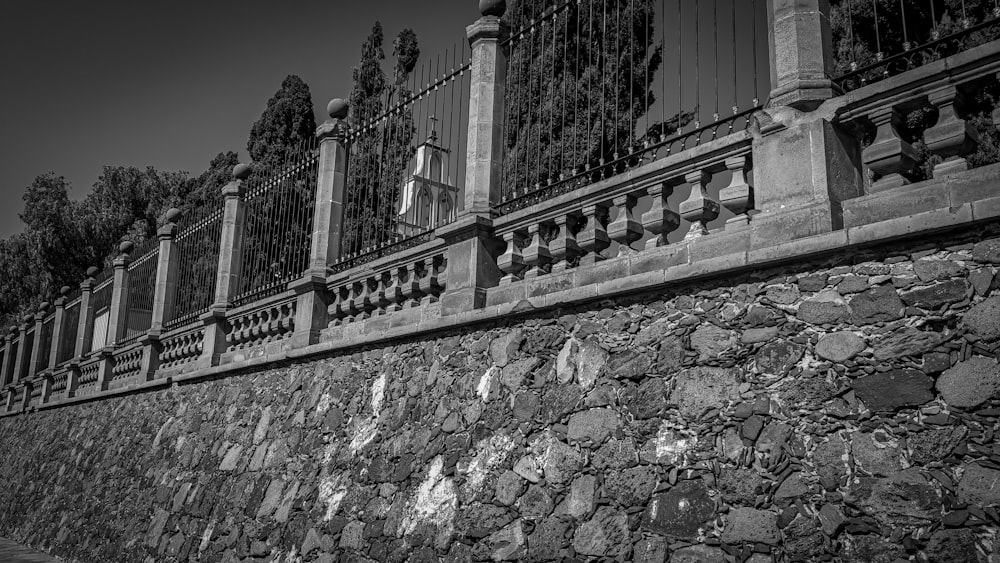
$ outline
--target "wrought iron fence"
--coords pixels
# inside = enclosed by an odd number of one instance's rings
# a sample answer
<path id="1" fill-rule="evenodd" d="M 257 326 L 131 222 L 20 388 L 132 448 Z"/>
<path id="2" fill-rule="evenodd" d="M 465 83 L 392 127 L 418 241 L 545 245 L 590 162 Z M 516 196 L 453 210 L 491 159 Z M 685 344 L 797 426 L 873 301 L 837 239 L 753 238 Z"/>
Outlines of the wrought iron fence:
<path id="1" fill-rule="evenodd" d="M 38 369 L 40 371 L 48 369 L 50 367 L 50 352 L 53 335 L 55 318 L 53 314 L 49 314 L 43 321 L 38 341 L 41 347 L 40 362 Z"/>
<path id="2" fill-rule="evenodd" d="M 75 353 L 75 348 L 78 332 L 80 313 L 80 290 L 78 287 L 66 294 L 67 303 L 64 314 L 63 321 L 63 332 L 64 338 L 58 343 L 59 349 L 57 352 L 57 365 L 64 363 L 73 357 Z"/>
<path id="3" fill-rule="evenodd" d="M 211 208 L 182 219 L 183 227 L 176 239 L 178 254 L 178 272 L 173 311 L 171 317 L 165 324 L 167 329 L 180 325 L 195 319 L 211 306 L 214 296 L 219 261 L 223 208 Z"/>
<path id="4" fill-rule="evenodd" d="M 344 269 L 418 243 L 433 229 L 452 220 L 460 204 L 460 188 L 464 183 L 466 138 L 470 79 L 467 42 L 463 40 L 451 49 L 427 60 L 418 68 L 396 76 L 394 83 L 379 86 L 377 101 L 351 108 L 353 128 L 348 137 L 349 145 L 346 209 L 340 260 L 333 269 Z M 377 86 L 381 83 L 377 80 L 368 80 Z"/>
<path id="5" fill-rule="evenodd" d="M 110 309 L 113 291 L 113 270 L 109 268 L 97 275 L 91 299 L 94 318 L 92 336 L 86 353 L 103 348 L 107 343 L 110 315 Z"/>
<path id="6" fill-rule="evenodd" d="M 124 331 L 116 345 L 123 345 L 133 342 L 148 331 L 151 326 L 159 250 L 159 241 L 155 238 L 151 238 L 136 249 L 135 253 L 138 257 L 128 265 L 129 279 L 123 305 L 126 316 L 126 323 Z"/>
<path id="7" fill-rule="evenodd" d="M 1000 1 L 991 0 L 833 0 L 831 8 L 831 24 L 833 28 L 836 72 L 838 77 L 835 81 L 843 90 L 851 90 L 965 50 L 1000 37 Z"/>
<path id="8" fill-rule="evenodd" d="M 681 0 L 570 0 L 550 7 L 538 2 L 517 2 L 507 13 L 514 31 L 506 43 L 508 59 L 505 83 L 504 154 L 500 212 L 507 213 L 670 154 L 747 127 L 768 86 L 765 0 L 716 0 L 692 2 Z"/>
<path id="9" fill-rule="evenodd" d="M 280 167 L 256 169 L 248 179 L 246 216 L 241 276 L 233 305 L 238 306 L 284 291 L 287 283 L 301 276 L 308 267 L 319 157 L 317 139 L 311 138 L 295 150 L 290 152 Z"/>

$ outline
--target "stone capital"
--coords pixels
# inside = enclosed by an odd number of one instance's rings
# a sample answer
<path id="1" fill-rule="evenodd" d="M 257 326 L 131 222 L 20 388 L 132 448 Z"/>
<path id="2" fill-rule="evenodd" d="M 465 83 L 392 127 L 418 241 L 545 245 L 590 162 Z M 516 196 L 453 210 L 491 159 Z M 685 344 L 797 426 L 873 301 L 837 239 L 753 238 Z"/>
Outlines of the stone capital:
<path id="1" fill-rule="evenodd" d="M 329 140 L 338 142 L 345 143 L 350 132 L 350 125 L 344 120 L 335 118 L 331 118 L 319 125 L 316 130 L 315 135 L 321 142 Z"/>
<path id="2" fill-rule="evenodd" d="M 440 227 L 436 230 L 436 234 L 441 238 L 445 240 L 446 244 L 451 245 L 459 242 L 476 238 L 484 240 L 488 240 L 493 238 L 493 220 L 488 216 L 483 214 L 471 213 L 461 215 L 453 222 Z"/>
<path id="3" fill-rule="evenodd" d="M 157 231 L 157 236 L 159 241 L 168 240 L 172 240 L 176 236 L 178 229 L 178 225 L 172 222 L 162 225 Z"/>
<path id="4" fill-rule="evenodd" d="M 222 196 L 227 199 L 234 198 L 243 198 L 245 191 L 245 182 L 239 179 L 235 179 L 226 184 L 222 189 Z"/>
<path id="5" fill-rule="evenodd" d="M 295 292 L 296 295 L 301 295 L 313 291 L 327 291 L 327 283 L 326 272 L 311 269 L 305 272 L 303 276 L 288 283 L 287 287 Z"/>
<path id="6" fill-rule="evenodd" d="M 122 254 L 117 257 L 113 262 L 113 267 L 117 270 L 126 268 L 131 261 L 130 255 L 126 254 Z"/>
<path id="7" fill-rule="evenodd" d="M 501 41 L 505 39 L 509 33 L 509 29 L 506 23 L 496 16 L 483 16 L 473 23 L 465 28 L 470 45 L 480 41 L 488 40 Z"/>

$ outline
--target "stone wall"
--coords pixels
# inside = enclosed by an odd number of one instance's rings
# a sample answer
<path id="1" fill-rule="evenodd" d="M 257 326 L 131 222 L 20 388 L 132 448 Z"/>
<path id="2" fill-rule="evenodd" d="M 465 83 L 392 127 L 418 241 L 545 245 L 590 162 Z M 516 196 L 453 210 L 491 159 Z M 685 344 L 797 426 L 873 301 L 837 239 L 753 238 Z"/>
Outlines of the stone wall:
<path id="1" fill-rule="evenodd" d="M 741 561 L 998 561 L 1000 448 L 994 439 L 1000 414 L 1000 295 L 992 297 L 1000 258 L 1000 235 L 977 232 L 915 247 L 911 243 L 640 296 L 511 319 L 505 326 L 473 328 L 250 373 L 0 419 L 0 533 L 75 561 L 566 561 L 611 560 L 691 562 Z"/>

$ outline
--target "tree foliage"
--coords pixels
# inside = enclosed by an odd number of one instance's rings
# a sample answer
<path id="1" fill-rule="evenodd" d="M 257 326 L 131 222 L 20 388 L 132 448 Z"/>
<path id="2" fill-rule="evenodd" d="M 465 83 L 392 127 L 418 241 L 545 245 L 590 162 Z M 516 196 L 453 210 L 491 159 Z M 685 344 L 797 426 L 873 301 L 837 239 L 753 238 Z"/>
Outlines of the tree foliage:
<path id="1" fill-rule="evenodd" d="M 268 100 L 266 108 L 261 116 L 252 126 L 247 146 L 250 157 L 256 164 L 268 167 L 279 166 L 286 161 L 289 153 L 314 136 L 316 126 L 309 86 L 297 75 L 290 75 L 285 78 L 277 92 Z"/>

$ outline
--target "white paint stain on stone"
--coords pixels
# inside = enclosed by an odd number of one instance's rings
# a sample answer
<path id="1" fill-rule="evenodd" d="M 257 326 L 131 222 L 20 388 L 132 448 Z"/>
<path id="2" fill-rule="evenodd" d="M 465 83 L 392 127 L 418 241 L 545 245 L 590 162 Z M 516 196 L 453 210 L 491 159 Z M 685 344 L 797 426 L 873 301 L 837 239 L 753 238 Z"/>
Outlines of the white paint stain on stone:
<path id="1" fill-rule="evenodd" d="M 462 471 L 467 477 L 464 486 L 470 497 L 481 491 L 488 476 L 493 472 L 498 471 L 516 444 L 511 436 L 504 434 L 497 434 L 487 439 L 482 440 L 476 444 L 477 454 Z"/>
<path id="2" fill-rule="evenodd" d="M 352 438 L 350 443 L 350 447 L 352 454 L 356 454 L 374 440 L 378 432 L 378 424 L 382 407 L 384 403 L 387 380 L 386 374 L 382 373 L 372 384 L 370 405 L 372 413 L 367 420 L 362 420 L 356 423 Z"/>
<path id="3" fill-rule="evenodd" d="M 375 417 L 378 418 L 384 401 L 385 391 L 387 380 L 386 374 L 382 373 L 374 382 L 372 388 L 371 408 Z"/>
<path id="4" fill-rule="evenodd" d="M 319 501 L 326 505 L 326 511 L 324 515 L 324 521 L 329 521 L 335 516 L 347 492 L 347 484 L 349 480 L 349 476 L 343 473 L 338 473 L 321 479 L 319 487 Z"/>
<path id="5" fill-rule="evenodd" d="M 316 419 L 321 420 L 329 409 L 332 403 L 331 397 L 329 393 L 324 393 L 320 398 L 316 407 Z"/>
<path id="6" fill-rule="evenodd" d="M 443 475 L 443 458 L 439 456 L 433 460 L 426 476 L 417 489 L 400 525 L 399 535 L 407 536 L 423 524 L 429 524 L 437 529 L 435 544 L 438 548 L 446 547 L 454 530 L 454 521 L 458 504 L 455 485 L 453 480 Z"/>
<path id="7" fill-rule="evenodd" d="M 556 368 L 557 380 L 559 384 L 566 384 L 572 381 L 574 377 L 576 369 L 575 355 L 578 344 L 578 342 L 575 338 L 571 337 L 566 342 L 557 357 L 556 364 Z"/>
<path id="8" fill-rule="evenodd" d="M 696 445 L 697 439 L 695 436 L 685 437 L 671 428 L 669 424 L 663 423 L 659 428 L 654 442 L 656 455 L 659 462 L 666 462 L 672 464 L 676 464 L 681 461 L 686 453 Z"/>
<path id="9" fill-rule="evenodd" d="M 483 402 L 490 402 L 495 394 L 496 382 L 501 370 L 499 367 L 494 365 L 487 370 L 481 377 L 477 387 L 476 392 Z"/>

